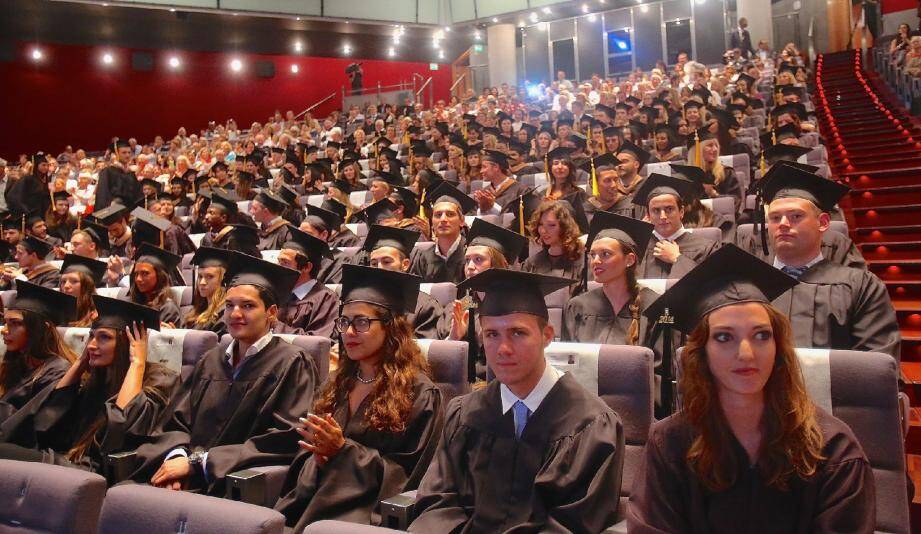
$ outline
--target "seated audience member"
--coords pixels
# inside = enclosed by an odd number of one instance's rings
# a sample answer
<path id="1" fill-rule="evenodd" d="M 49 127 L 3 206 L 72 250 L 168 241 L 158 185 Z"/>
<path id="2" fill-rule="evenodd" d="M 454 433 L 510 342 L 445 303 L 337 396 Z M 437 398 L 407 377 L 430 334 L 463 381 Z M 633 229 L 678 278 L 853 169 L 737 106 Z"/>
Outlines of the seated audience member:
<path id="1" fill-rule="evenodd" d="M 182 386 L 150 442 L 138 448 L 137 453 L 142 466 L 132 475 L 132 479 L 171 489 L 200 489 L 211 495 L 223 495 L 225 475 L 241 469 L 265 465 L 289 464 L 295 456 L 297 444 L 294 428 L 298 418 L 306 414 L 313 404 L 318 375 L 315 361 L 301 349 L 271 335 L 271 328 L 277 320 L 278 307 L 285 304 L 298 277 L 297 272 L 238 253 L 233 253 L 225 302 L 225 320 L 232 342 L 228 347 L 217 346 L 204 354 Z"/>
<path id="2" fill-rule="evenodd" d="M 822 235 L 829 230 L 829 212 L 847 191 L 847 187 L 792 166 L 781 164 L 774 167 L 763 180 L 762 192 L 767 208 L 767 228 L 774 251 L 773 266 L 795 277 L 800 283 L 774 300 L 773 305 L 790 319 L 796 346 L 886 352 L 899 361 L 901 339 L 896 313 L 884 284 L 872 273 L 866 270 L 844 266 L 824 258 L 822 254 Z"/>
<path id="3" fill-rule="evenodd" d="M 443 181 L 426 193 L 431 221 L 434 246 L 418 253 L 412 261 L 410 272 L 422 277 L 424 282 L 435 283 L 446 282 L 459 283 L 463 278 L 463 272 L 465 241 L 462 231 L 466 224 L 464 215 L 475 207 L 475 201 L 447 182 Z"/>
<path id="4" fill-rule="evenodd" d="M 187 312 L 182 320 L 182 328 L 209 331 L 215 332 L 219 336 L 223 336 L 227 331 L 224 315 L 226 289 L 224 287 L 224 278 L 233 255 L 229 250 L 207 247 L 200 247 L 192 257 L 191 262 L 196 268 L 193 288 L 192 308 Z"/>
<path id="5" fill-rule="evenodd" d="M 579 238 L 581 232 L 573 216 L 571 205 L 565 201 L 543 201 L 528 220 L 529 233 L 534 237 L 534 242 L 541 246 L 541 250 L 529 256 L 521 267 L 521 271 L 576 279 L 580 278 L 584 264 L 584 247 Z M 582 288 L 573 286 L 570 291 L 576 295 Z"/>
<path id="6" fill-rule="evenodd" d="M 61 268 L 61 274 L 60 291 L 77 299 L 75 319 L 66 326 L 89 328 L 96 318 L 97 314 L 93 302 L 97 287 L 102 287 L 103 281 L 107 268 L 106 262 L 72 254 L 68 254 L 64 258 Z"/>
<path id="7" fill-rule="evenodd" d="M 99 259 L 108 256 L 109 252 L 109 236 L 108 229 L 104 226 L 95 223 L 88 219 L 81 220 L 81 228 L 75 230 L 71 235 L 70 241 L 71 249 L 73 254 L 93 259 Z"/>
<path id="8" fill-rule="evenodd" d="M 646 179 L 634 199 L 634 203 L 644 208 L 646 212 L 644 219 L 654 224 L 653 237 L 646 249 L 638 274 L 640 278 L 679 278 L 688 272 L 717 248 L 720 243 L 698 236 L 683 226 L 682 220 L 685 210 L 685 199 L 691 195 L 695 185 L 688 180 L 670 177 L 655 173 Z"/>
<path id="9" fill-rule="evenodd" d="M 238 207 L 234 196 L 219 189 L 210 192 L 210 201 L 205 212 L 204 219 L 206 230 L 201 241 L 201 247 L 227 248 L 223 241 L 232 230 L 232 225 L 238 221 Z"/>
<path id="10" fill-rule="evenodd" d="M 633 194 L 642 182 L 643 178 L 636 173 L 627 179 L 627 183 L 632 185 L 624 186 L 621 177 L 623 167 L 631 168 L 629 158 L 625 157 L 622 164 L 615 154 L 606 153 L 582 164 L 581 168 L 591 175 L 593 165 L 595 170 L 594 187 L 590 183 L 591 191 L 597 190 L 582 205 L 589 222 L 596 211 L 606 211 L 620 215 L 635 218 L 641 218 L 642 214 L 638 206 L 633 203 Z"/>
<path id="11" fill-rule="evenodd" d="M 156 310 L 125 301 L 96 295 L 93 302 L 98 312 L 85 350 L 56 384 L 47 388 L 16 415 L 16 424 L 4 430 L 3 440 L 11 445 L 0 446 L 0 457 L 68 466 L 103 473 L 107 454 L 133 449 L 149 436 L 178 385 L 178 374 L 147 360 L 148 330 L 160 326 Z M 71 316 L 76 309 L 72 298 L 67 307 Z"/>
<path id="12" fill-rule="evenodd" d="M 53 248 L 52 244 L 30 235 L 19 241 L 15 246 L 15 253 L 14 257 L 19 266 L 18 270 L 4 266 L 0 279 L 0 289 L 10 289 L 13 281 L 22 279 L 38 285 L 52 289 L 58 288 L 60 281 L 60 271 L 47 261 L 45 259 Z"/>
<path id="13" fill-rule="evenodd" d="M 116 202 L 104 209 L 93 213 L 93 216 L 100 225 L 105 226 L 108 230 L 109 252 L 110 264 L 114 257 L 129 257 L 128 250 L 131 243 L 132 234 L 128 219 L 131 210 L 128 208 Z"/>
<path id="14" fill-rule="evenodd" d="M 286 306 L 279 308 L 279 323 L 275 329 L 275 333 L 289 333 L 330 337 L 333 332 L 335 319 L 338 312 L 338 296 L 316 278 L 322 259 L 331 255 L 326 242 L 290 226 L 288 230 L 291 239 L 282 245 L 278 258 L 278 265 L 300 272 L 292 292 L 292 298 Z"/>
<path id="15" fill-rule="evenodd" d="M 145 243 L 140 246 L 131 271 L 128 298 L 131 302 L 154 308 L 159 312 L 162 323 L 171 328 L 175 328 L 179 324 L 180 314 L 178 303 L 174 301 L 171 292 L 170 274 L 179 264 L 181 258 L 167 251 L 149 244 Z"/>
<path id="16" fill-rule="evenodd" d="M 349 259 L 342 256 L 342 251 L 331 246 L 331 236 L 335 235 L 342 226 L 342 219 L 339 213 L 308 204 L 306 216 L 300 225 L 299 229 L 327 243 L 331 250 L 331 257 L 326 256 L 321 259 L 319 269 L 317 273 L 317 279 L 322 283 L 340 283 L 343 263 Z M 348 231 L 355 238 L 353 243 L 358 243 L 358 236 Z M 326 201 L 331 208 L 333 201 Z M 341 206 L 338 202 L 334 204 Z"/>
<path id="17" fill-rule="evenodd" d="M 66 326 L 75 314 L 75 298 L 23 281 L 16 281 L 16 298 L 4 309 L 2 334 L 6 352 L 0 364 L 0 440 L 8 433 L 6 421 L 48 386 L 60 380 L 76 357 L 62 340 L 55 327 L 59 325 Z"/>
<path id="18" fill-rule="evenodd" d="M 627 513 L 628 531 L 640 533 L 667 532 L 745 532 L 760 524 L 772 532 L 874 532 L 876 510 L 874 476 L 865 454 L 850 429 L 843 422 L 813 404 L 806 391 L 795 350 L 790 320 L 769 303 L 796 284 L 795 280 L 729 244 L 695 268 L 648 309 L 649 317 L 657 316 L 667 306 L 674 315 L 676 328 L 689 336 L 680 360 L 682 406 L 677 413 L 654 424 L 646 445 L 645 458 L 636 477 Z"/>
<path id="19" fill-rule="evenodd" d="M 484 388 L 452 400 L 447 407 L 444 430 L 433 461 L 422 480 L 415 503 L 420 514 L 410 526 L 410 532 L 600 531 L 616 523 L 624 440 L 621 420 L 598 396 L 583 389 L 570 374 L 557 371 L 545 360 L 544 349 L 554 337 L 543 296 L 574 282 L 567 279 L 492 268 L 463 282 L 459 287 L 486 293 L 478 310 L 487 361 L 496 378 Z"/>
<path id="20" fill-rule="evenodd" d="M 506 204 L 520 196 L 525 189 L 514 177 L 509 175 L 509 163 L 505 154 L 496 150 L 483 150 L 480 160 L 480 168 L 482 179 L 488 182 L 485 188 L 474 192 L 473 198 L 480 214 L 498 214 Z"/>
<path id="21" fill-rule="evenodd" d="M 282 245 L 290 239 L 288 222 L 281 216 L 287 208 L 287 202 L 275 193 L 263 188 L 252 200 L 250 206 L 250 213 L 259 228 L 259 250 L 280 250 Z"/>
<path id="22" fill-rule="evenodd" d="M 442 392 L 432 383 L 428 363 L 413 339 L 412 328 L 407 316 L 414 311 L 420 277 L 394 271 L 380 272 L 367 267 L 348 265 L 344 269 L 341 315 L 336 322 L 345 354 L 340 366 L 318 394 L 311 413 L 305 413 L 297 430 L 303 440 L 298 443 L 302 450 L 295 458 L 282 489 L 283 495 L 274 507 L 285 515 L 287 524 L 297 532 L 316 520 L 333 519 L 375 525 L 381 522 L 380 500 L 417 487 L 431 460 L 443 426 Z"/>

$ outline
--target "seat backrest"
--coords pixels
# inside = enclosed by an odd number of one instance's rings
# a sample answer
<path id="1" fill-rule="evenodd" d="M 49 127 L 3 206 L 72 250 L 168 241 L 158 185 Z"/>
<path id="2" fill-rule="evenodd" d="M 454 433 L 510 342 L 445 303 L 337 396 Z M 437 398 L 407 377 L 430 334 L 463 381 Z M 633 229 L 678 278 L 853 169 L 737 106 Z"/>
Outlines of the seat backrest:
<path id="1" fill-rule="evenodd" d="M 0 459 L 0 526 L 0 531 L 6 532 L 95 534 L 106 491 L 106 482 L 104 478 L 94 473 L 77 469 L 34 462 L 24 462 Z"/>
<path id="2" fill-rule="evenodd" d="M 110 298 L 120 299 L 124 299 L 128 296 L 129 288 L 119 286 L 115 287 L 96 287 L 96 294 Z"/>
<path id="3" fill-rule="evenodd" d="M 0 293 L 0 300 L 2 303 L 5 310 L 12 303 L 16 296 L 16 290 L 5 290 Z"/>
<path id="4" fill-rule="evenodd" d="M 743 243 L 748 241 L 753 234 L 754 224 L 749 223 L 737 225 L 736 243 Z M 830 221 L 829 231 L 833 231 L 838 232 L 848 237 L 848 227 L 846 221 Z"/>
<path id="5" fill-rule="evenodd" d="M 187 375 L 205 352 L 217 345 L 218 341 L 217 334 L 209 331 L 182 329 L 165 329 L 161 331 L 151 331 L 148 342 L 148 361 L 156 362 L 167 367 L 183 376 Z"/>
<path id="6" fill-rule="evenodd" d="M 699 228 L 688 229 L 693 233 L 699 235 L 707 239 L 718 242 L 721 242 L 722 238 L 721 230 L 719 228 L 707 227 L 703 227 Z"/>
<path id="7" fill-rule="evenodd" d="M 433 381 L 440 389 L 444 398 L 445 404 L 453 398 L 470 392 L 470 384 L 468 378 L 467 360 L 468 356 L 468 343 L 464 341 L 450 341 L 423 339 L 415 339 L 430 365 Z"/>
<path id="8" fill-rule="evenodd" d="M 363 238 L 367 235 L 368 231 L 368 225 L 364 223 L 349 223 L 344 225 L 353 232 L 358 238 Z"/>
<path id="9" fill-rule="evenodd" d="M 563 312 L 567 302 L 570 298 L 570 288 L 566 287 L 551 293 L 545 296 L 545 300 L 548 310 L 549 323 L 553 326 L 554 332 L 554 339 L 559 340 L 562 332 L 563 316 Z"/>
<path id="10" fill-rule="evenodd" d="M 329 357 L 332 341 L 328 338 L 317 336 L 298 335 L 288 334 L 273 334 L 273 336 L 279 338 L 304 350 L 304 352 L 314 360 L 318 370 L 318 384 L 322 384 L 328 376 L 329 372 Z M 225 351 L 233 339 L 228 333 L 221 337 L 219 345 Z"/>
<path id="11" fill-rule="evenodd" d="M 420 285 L 420 291 L 427 293 L 440 303 L 444 308 L 452 305 L 456 297 L 457 288 L 455 284 L 448 282 L 442 283 L 424 283 Z"/>
<path id="12" fill-rule="evenodd" d="M 381 534 L 405 532 L 403 531 L 369 525 L 363 525 L 351 522 L 336 520 L 323 520 L 308 524 L 301 534 Z"/>
<path id="13" fill-rule="evenodd" d="M 708 207 L 715 213 L 725 214 L 730 216 L 734 215 L 735 209 L 735 198 L 730 196 L 720 196 L 714 198 L 706 199 L 702 199 L 701 202 L 703 205 Z"/>
<path id="14" fill-rule="evenodd" d="M 170 532 L 204 534 L 220 534 L 228 532 L 243 534 L 281 534 L 284 529 L 284 517 L 278 512 L 268 508 L 231 500 L 164 489 L 143 485 L 125 485 L 112 488 L 104 500 L 99 525 L 99 534 L 122 534 L 126 532 Z"/>
<path id="15" fill-rule="evenodd" d="M 191 286 L 171 286 L 170 291 L 171 297 L 178 306 L 187 306 L 192 304 L 193 291 Z"/>

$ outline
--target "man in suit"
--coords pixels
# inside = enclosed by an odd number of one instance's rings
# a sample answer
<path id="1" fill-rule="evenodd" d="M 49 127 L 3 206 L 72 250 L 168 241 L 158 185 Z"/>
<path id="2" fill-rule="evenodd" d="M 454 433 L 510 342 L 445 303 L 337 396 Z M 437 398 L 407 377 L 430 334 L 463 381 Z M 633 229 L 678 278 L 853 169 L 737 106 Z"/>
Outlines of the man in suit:
<path id="1" fill-rule="evenodd" d="M 743 17 L 738 20 L 738 26 L 734 32 L 730 35 L 730 49 L 740 49 L 742 54 L 745 58 L 749 58 L 755 52 L 753 48 L 750 34 L 747 29 L 748 23 L 746 18 Z"/>

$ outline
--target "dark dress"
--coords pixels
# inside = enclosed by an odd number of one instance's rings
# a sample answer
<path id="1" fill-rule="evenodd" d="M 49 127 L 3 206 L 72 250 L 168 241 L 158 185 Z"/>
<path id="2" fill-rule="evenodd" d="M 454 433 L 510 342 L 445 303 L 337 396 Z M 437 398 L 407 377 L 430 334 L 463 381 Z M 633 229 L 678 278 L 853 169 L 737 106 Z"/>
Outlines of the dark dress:
<path id="1" fill-rule="evenodd" d="M 527 188 L 523 186 L 517 181 L 513 179 L 512 181 L 508 182 L 504 185 L 500 185 L 499 191 L 496 190 L 488 183 L 485 189 L 495 194 L 495 204 L 501 209 L 505 207 L 510 202 L 518 198 Z"/>
<path id="2" fill-rule="evenodd" d="M 164 249 L 181 257 L 186 254 L 195 252 L 196 248 L 188 235 L 188 233 L 179 226 L 172 223 L 164 234 Z"/>
<path id="3" fill-rule="evenodd" d="M 791 320 L 796 347 L 828 348 L 880 352 L 892 355 L 896 360 L 900 359 L 900 333 L 895 311 L 884 285 L 873 273 L 822 260 L 804 273 L 799 279 L 799 283 L 773 301 L 773 305 Z"/>
<path id="4" fill-rule="evenodd" d="M 850 429 L 842 422 L 818 407 L 816 413 L 823 437 L 822 457 L 816 475 L 808 479 L 791 478 L 789 491 L 783 492 L 766 485 L 757 468 L 750 467 L 747 454 L 736 439 L 732 438 L 734 463 L 738 466 L 735 483 L 725 491 L 713 492 L 705 487 L 687 465 L 686 455 L 695 436 L 693 428 L 678 413 L 654 424 L 646 447 L 644 460 L 637 474 L 627 511 L 627 528 L 630 533 L 752 533 L 787 533 L 850 532 L 873 533 L 876 521 L 875 486 L 873 472 L 865 455 Z"/>
<path id="5" fill-rule="evenodd" d="M 463 280 L 464 259 L 466 244 L 465 240 L 462 236 L 459 245 L 446 260 L 435 253 L 437 245 L 414 253 L 409 273 L 421 276 L 424 282 L 433 283 L 449 282 L 457 284 Z"/>
<path id="6" fill-rule="evenodd" d="M 77 467 L 101 473 L 106 455 L 121 451 L 133 450 L 148 438 L 155 428 L 179 383 L 178 375 L 165 367 L 148 362 L 143 389 L 122 409 L 115 404 L 116 396 L 106 399 L 88 392 L 78 384 L 55 390 L 56 384 L 51 384 L 0 426 L 0 441 L 42 451 L 42 462 Z M 64 456 L 83 436 L 100 416 L 104 417 L 104 424 L 97 432 L 82 458 L 70 463 Z"/>
<path id="7" fill-rule="evenodd" d="M 58 383 L 72 364 L 63 358 L 55 356 L 47 359 L 42 366 L 35 369 L 17 383 L 12 385 L 0 397 L 0 423 L 6 420 L 25 405 L 48 386 Z"/>
<path id="8" fill-rule="evenodd" d="M 293 296 L 291 301 L 279 312 L 279 322 L 276 326 L 274 332 L 280 333 L 328 337 L 332 335 L 335 320 L 338 316 L 338 295 L 323 284 L 317 280 L 301 300 Z"/>
<path id="9" fill-rule="evenodd" d="M 424 374 L 417 374 L 413 387 L 413 402 L 405 430 L 401 432 L 379 431 L 368 426 L 365 415 L 370 403 L 370 395 L 362 401 L 355 414 L 350 414 L 348 398 L 339 403 L 333 415 L 343 432 L 345 440 L 343 448 L 322 467 L 317 464 L 310 453 L 301 450 L 292 464 L 282 489 L 282 496 L 274 508 L 285 515 L 287 525 L 299 533 L 310 523 L 325 519 L 332 519 L 364 524 L 379 525 L 381 520 L 379 501 L 417 487 L 431 460 L 443 427 L 443 402 L 440 390 Z"/>
<path id="10" fill-rule="evenodd" d="M 565 373 L 551 389 L 538 408 L 529 418 L 520 439 L 516 439 L 513 410 L 502 413 L 499 382 L 495 379 L 486 387 L 450 401 L 446 413 L 444 431 L 434 458 L 417 492 L 416 509 L 420 514 L 410 527 L 410 532 L 543 532 L 548 531 L 599 532 L 616 522 L 624 442 L 621 420 L 600 398 L 581 387 L 571 375 Z"/>
<path id="11" fill-rule="evenodd" d="M 298 437 L 294 430 L 298 418 L 303 416 L 312 407 L 318 374 L 314 360 L 301 349 L 274 337 L 262 350 L 243 359 L 236 369 L 232 368 L 223 347 L 215 347 L 205 354 L 182 385 L 161 424 L 160 429 L 149 442 L 138 448 L 137 452 L 141 467 L 130 477 L 135 481 L 148 482 L 168 453 L 178 447 L 208 449 L 206 491 L 213 495 L 223 495 L 225 475 L 239 470 L 257 466 L 289 464 L 296 454 Z"/>
<path id="12" fill-rule="evenodd" d="M 278 219 L 266 228 L 258 230 L 259 242 L 258 248 L 260 251 L 267 250 L 280 250 L 283 244 L 287 242 L 290 238 L 289 223 L 283 219 Z"/>
<path id="13" fill-rule="evenodd" d="M 670 264 L 654 257 L 653 253 L 656 242 L 655 238 L 650 240 L 645 254 L 637 273 L 638 278 L 680 278 L 686 274 L 718 248 L 719 243 L 702 237 L 691 232 L 687 232 L 678 237 L 675 241 L 679 246 L 680 254 L 675 264 Z"/>
<path id="14" fill-rule="evenodd" d="M 143 197 L 141 185 L 134 173 L 128 173 L 114 166 L 110 166 L 100 171 L 95 192 L 95 198 L 94 211 L 99 211 L 109 206 L 114 200 L 119 199 L 123 205 L 129 206 L 136 202 Z"/>

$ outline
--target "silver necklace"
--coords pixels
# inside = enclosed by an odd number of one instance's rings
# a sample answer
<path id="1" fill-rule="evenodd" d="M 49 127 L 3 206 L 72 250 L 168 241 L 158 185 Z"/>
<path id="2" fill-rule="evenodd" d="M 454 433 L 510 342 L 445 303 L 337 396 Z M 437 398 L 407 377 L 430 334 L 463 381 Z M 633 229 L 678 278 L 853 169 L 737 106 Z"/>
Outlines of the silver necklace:
<path id="1" fill-rule="evenodd" d="M 377 375 L 369 379 L 363 379 L 360 372 L 360 368 L 356 368 L 356 377 L 358 381 L 364 384 L 371 384 L 375 382 L 377 378 Z"/>

